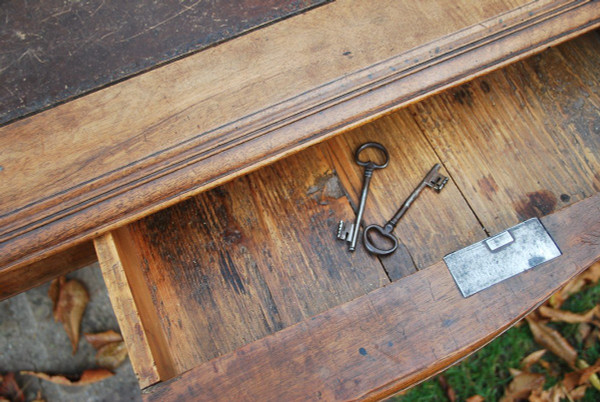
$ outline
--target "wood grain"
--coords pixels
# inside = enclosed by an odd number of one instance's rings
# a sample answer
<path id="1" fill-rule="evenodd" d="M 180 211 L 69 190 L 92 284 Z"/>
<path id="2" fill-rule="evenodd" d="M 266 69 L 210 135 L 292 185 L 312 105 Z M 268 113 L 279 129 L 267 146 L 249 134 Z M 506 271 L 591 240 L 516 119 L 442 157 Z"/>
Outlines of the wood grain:
<path id="1" fill-rule="evenodd" d="M 468 298 L 462 297 L 443 262 L 333 309 L 197 367 L 172 380 L 149 388 L 143 397 L 148 401 L 158 401 L 192 399 L 207 400 L 372 400 L 392 394 L 432 375 L 486 344 L 542 302 L 569 279 L 600 258 L 600 194 L 541 219 L 563 253 L 561 257 L 511 278 Z"/>
<path id="2" fill-rule="evenodd" d="M 450 9 L 438 1 L 404 3 L 391 0 L 379 3 L 378 7 L 356 0 L 336 2 L 260 30 L 111 87 L 0 129 L 0 180 L 0 266 L 5 269 L 30 263 L 176 202 L 427 95 L 520 58 L 592 28 L 599 23 L 600 2 L 540 0 L 536 2 L 490 0 L 483 2 L 453 1 Z"/>
<path id="3" fill-rule="evenodd" d="M 94 244 L 99 257 L 102 274 L 108 289 L 109 296 L 123 336 L 134 371 L 142 388 L 158 382 L 162 378 L 168 378 L 173 375 L 172 362 L 163 338 L 155 315 L 143 286 L 136 280 L 139 276 L 136 271 L 130 268 L 137 260 L 138 256 L 134 249 L 129 246 L 127 233 L 122 234 L 126 228 L 105 235 L 94 240 Z"/>
<path id="4" fill-rule="evenodd" d="M 153 215 L 120 230 L 119 245 L 129 254 L 137 255 L 136 259 L 121 263 L 129 278 L 134 272 L 139 278 L 131 286 L 135 297 L 138 292 L 148 294 L 143 303 L 161 327 L 154 334 L 161 337 L 162 352 L 171 356 L 174 371 L 166 379 L 211 359 L 230 352 L 244 345 L 389 283 L 379 262 L 362 250 L 349 254 L 346 245 L 335 238 L 338 217 L 351 212 L 339 183 L 319 148 L 313 148 Z M 109 287 L 121 288 L 128 285 L 115 281 Z M 121 321 L 120 326 L 131 326 L 129 321 Z"/>
<path id="5" fill-rule="evenodd" d="M 363 171 L 354 161 L 354 151 L 363 143 L 370 141 L 379 142 L 387 148 L 390 155 L 390 162 L 387 168 L 375 172 L 371 184 L 364 222 L 365 226 L 371 224 L 384 225 L 395 213 L 435 163 L 440 162 L 431 146 L 410 114 L 405 110 L 401 110 L 336 138 L 325 143 L 330 151 L 330 156 L 344 186 L 349 191 L 355 210 L 358 203 L 358 196 L 361 190 Z M 438 261 L 445 255 L 465 245 L 481 240 L 486 235 L 480 224 L 454 183 L 450 181 L 439 194 L 430 189 L 425 189 L 417 199 L 395 229 L 394 233 L 405 247 L 405 251 L 416 268 L 424 268 Z M 388 272 L 402 267 L 401 259 L 404 253 L 400 251 L 381 259 Z"/>
<path id="6" fill-rule="evenodd" d="M 10 0 L 3 2 L 0 14 L 3 25 L 0 37 L 3 51 L 0 55 L 0 73 L 2 77 L 0 88 L 0 124 L 56 104 L 198 50 L 221 42 L 263 25 L 301 12 L 321 2 L 316 0 L 285 1 L 281 0 L 247 0 L 234 2 L 219 0 L 202 1 L 190 0 L 181 1 L 177 0 L 124 2 L 112 0 L 93 0 L 65 2 L 61 0 L 35 0 L 26 2 Z"/>
<path id="7" fill-rule="evenodd" d="M 551 49 L 546 52 L 410 107 L 411 112 L 424 132 L 488 232 L 495 233 L 518 222 L 534 216 L 544 216 L 556 209 L 582 199 L 600 190 L 600 68 L 600 34 L 596 32 L 563 46 Z"/>
<path id="8" fill-rule="evenodd" d="M 92 242 L 84 242 L 58 254 L 54 254 L 49 257 L 34 263 L 24 268 L 13 268 L 2 271 L 0 283 L 0 300 L 3 300 L 49 281 L 59 276 L 64 275 L 77 269 L 90 265 L 98 260 Z"/>

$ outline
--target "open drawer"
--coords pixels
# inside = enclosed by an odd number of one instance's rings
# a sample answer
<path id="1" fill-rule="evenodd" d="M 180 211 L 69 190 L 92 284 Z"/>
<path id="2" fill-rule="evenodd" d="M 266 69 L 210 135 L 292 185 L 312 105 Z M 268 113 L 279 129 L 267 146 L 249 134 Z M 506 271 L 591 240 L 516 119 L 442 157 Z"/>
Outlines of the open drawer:
<path id="1" fill-rule="evenodd" d="M 147 400 L 218 399 L 225 400 L 374 399 L 386 396 L 425 379 L 489 342 L 542 302 L 569 279 L 600 258 L 600 158 L 600 35 L 594 32 L 382 118 L 97 238 L 95 244 L 105 280 L 136 372 Z M 441 258 L 445 255 L 537 215 L 564 255 L 500 283 L 464 299 Z M 390 152 L 390 166 L 373 174 L 364 222 L 381 224 L 389 218 L 434 163 L 440 163 L 450 180 L 443 192 L 424 191 L 395 229 L 402 246 L 391 256 L 376 259 L 359 246 L 353 254 L 335 236 L 338 219 L 353 219 L 363 172 L 352 160 L 355 148 L 368 140 L 384 144 Z"/>

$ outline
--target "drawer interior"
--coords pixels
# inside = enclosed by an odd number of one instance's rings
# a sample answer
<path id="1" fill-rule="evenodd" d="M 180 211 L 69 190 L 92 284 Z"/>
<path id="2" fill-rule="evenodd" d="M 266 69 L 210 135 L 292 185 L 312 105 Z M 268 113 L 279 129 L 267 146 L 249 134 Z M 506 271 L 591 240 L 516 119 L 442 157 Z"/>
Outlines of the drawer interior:
<path id="1" fill-rule="evenodd" d="M 543 216 L 600 191 L 600 33 L 593 32 L 575 40 L 384 117 L 114 231 L 95 242 L 109 291 L 142 387 L 167 380 L 197 366 L 396 281 L 440 261 L 445 255 L 533 216 Z M 382 224 L 387 221 L 435 162 L 442 164 L 442 172 L 451 179 L 439 194 L 426 188 L 394 230 L 402 246 L 391 256 L 378 258 L 367 253 L 361 244 L 353 254 L 334 236 L 340 219 L 353 221 L 364 170 L 354 163 L 354 149 L 368 140 L 383 143 L 391 155 L 388 168 L 374 172 L 363 222 Z"/>

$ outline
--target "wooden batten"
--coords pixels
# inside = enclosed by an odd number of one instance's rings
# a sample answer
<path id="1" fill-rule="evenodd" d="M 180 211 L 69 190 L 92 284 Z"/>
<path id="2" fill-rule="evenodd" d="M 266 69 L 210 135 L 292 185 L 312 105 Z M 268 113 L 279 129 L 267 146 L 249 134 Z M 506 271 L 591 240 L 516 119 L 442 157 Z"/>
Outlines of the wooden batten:
<path id="1" fill-rule="evenodd" d="M 134 248 L 130 244 L 130 239 L 126 227 L 95 239 L 94 243 L 104 278 L 115 313 L 119 322 L 123 337 L 128 349 L 129 356 L 141 387 L 146 387 L 164 379 L 174 377 L 173 365 L 166 346 L 163 333 L 153 313 L 152 302 L 144 291 L 145 285 L 140 280 L 139 271 L 141 267 Z"/>

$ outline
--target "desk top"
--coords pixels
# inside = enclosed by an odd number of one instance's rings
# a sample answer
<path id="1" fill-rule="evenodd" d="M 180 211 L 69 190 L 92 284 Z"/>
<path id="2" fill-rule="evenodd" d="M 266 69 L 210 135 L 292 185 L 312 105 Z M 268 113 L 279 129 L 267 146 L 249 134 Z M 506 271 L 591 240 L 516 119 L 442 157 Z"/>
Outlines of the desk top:
<path id="1" fill-rule="evenodd" d="M 0 54 L 0 76 L 3 82 L 0 88 L 0 125 L 53 106 L 119 81 L 260 27 L 304 11 L 328 0 L 303 0 L 291 2 L 282 0 L 208 1 L 180 0 L 126 2 L 110 0 L 63 1 L 59 0 L 37 0 L 25 2 L 14 0 L 3 3 L 0 15 L 3 25 L 0 35 L 3 50 Z"/>

